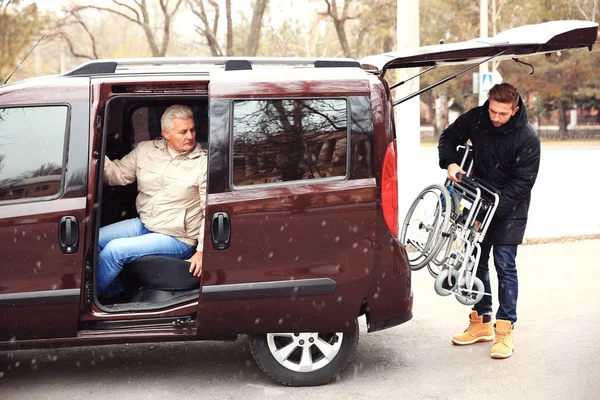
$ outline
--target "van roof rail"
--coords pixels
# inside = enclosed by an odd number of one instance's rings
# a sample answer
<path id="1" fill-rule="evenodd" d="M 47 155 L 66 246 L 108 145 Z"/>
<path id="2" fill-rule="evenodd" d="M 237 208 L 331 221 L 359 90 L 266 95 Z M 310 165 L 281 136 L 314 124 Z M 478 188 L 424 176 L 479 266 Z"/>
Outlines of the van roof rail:
<path id="1" fill-rule="evenodd" d="M 89 61 L 80 65 L 74 69 L 63 74 L 63 76 L 84 76 L 108 74 L 114 73 L 120 69 L 135 73 L 130 67 L 145 66 L 145 67 L 160 66 L 178 66 L 202 65 L 223 66 L 227 70 L 252 69 L 252 65 L 268 65 L 303 66 L 311 65 L 317 68 L 329 68 L 352 67 L 361 68 L 360 63 L 356 60 L 349 58 L 321 58 L 299 57 L 149 57 L 143 58 L 103 59 Z"/>

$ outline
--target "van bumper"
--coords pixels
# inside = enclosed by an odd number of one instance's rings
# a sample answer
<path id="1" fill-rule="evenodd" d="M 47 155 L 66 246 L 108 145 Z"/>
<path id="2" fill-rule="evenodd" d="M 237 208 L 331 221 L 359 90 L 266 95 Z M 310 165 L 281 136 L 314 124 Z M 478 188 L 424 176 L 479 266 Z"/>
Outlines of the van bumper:
<path id="1" fill-rule="evenodd" d="M 370 333 L 378 331 L 396 326 L 404 323 L 412 319 L 413 316 L 412 311 L 401 317 L 397 317 L 386 320 L 372 322 L 368 322 L 367 327 L 367 331 Z"/>

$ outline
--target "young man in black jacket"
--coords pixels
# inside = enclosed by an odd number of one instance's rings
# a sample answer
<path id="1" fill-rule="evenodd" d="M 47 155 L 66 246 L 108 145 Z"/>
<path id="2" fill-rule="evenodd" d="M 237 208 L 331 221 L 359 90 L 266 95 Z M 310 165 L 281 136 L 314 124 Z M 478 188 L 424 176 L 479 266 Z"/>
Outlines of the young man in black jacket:
<path id="1" fill-rule="evenodd" d="M 492 327 L 492 297 L 487 295 L 473 307 L 468 329 L 452 338 L 453 344 L 464 345 L 495 340 L 491 350 L 491 358 L 509 358 L 514 351 L 513 325 L 517 319 L 518 280 L 515 260 L 518 246 L 522 242 L 526 226 L 531 191 L 537 176 L 540 160 L 540 143 L 537 132 L 529 122 L 526 108 L 515 87 L 505 82 L 491 88 L 486 103 L 463 114 L 442 133 L 438 144 L 440 168 L 447 169 L 450 180 L 457 181 L 456 173 L 466 173 L 460 168 L 456 147 L 470 140 L 473 152 L 473 176 L 500 190 L 500 200 L 495 214 L 481 246 L 481 256 L 476 275 L 484 282 L 486 294 L 491 292 L 488 263 L 490 252 L 493 248 L 494 263 L 498 276 L 499 285 L 498 289 L 499 307 L 496 314 L 496 324 Z"/>

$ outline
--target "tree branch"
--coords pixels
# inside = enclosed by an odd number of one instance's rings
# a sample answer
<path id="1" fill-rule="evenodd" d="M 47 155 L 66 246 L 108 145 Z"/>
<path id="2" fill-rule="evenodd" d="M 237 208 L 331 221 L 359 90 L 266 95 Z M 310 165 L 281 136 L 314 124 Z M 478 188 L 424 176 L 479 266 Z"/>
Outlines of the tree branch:
<path id="1" fill-rule="evenodd" d="M 160 4 L 162 12 L 164 17 L 163 34 L 163 39 L 161 49 L 161 55 L 164 56 L 168 48 L 168 45 L 170 41 L 170 35 L 171 21 L 174 14 L 175 14 L 182 3 L 183 0 L 176 0 L 175 6 L 171 12 L 169 12 L 168 7 L 170 0 L 160 0 Z"/>
<path id="2" fill-rule="evenodd" d="M 71 12 L 70 14 L 74 17 L 76 21 L 84 30 L 90 39 L 91 40 L 92 48 L 93 58 L 87 56 L 84 58 L 97 59 L 101 58 L 98 56 L 96 42 L 95 38 L 85 23 L 77 12 Z M 70 39 L 66 38 L 70 45 L 71 52 L 75 57 L 76 55 L 73 50 L 73 46 L 71 42 L 70 44 Z"/>
<path id="3" fill-rule="evenodd" d="M 80 6 L 73 9 L 73 11 L 79 11 L 89 9 L 93 9 L 99 11 L 105 11 L 122 17 L 130 21 L 139 25 L 140 25 L 140 20 L 134 19 L 131 17 L 123 13 L 109 8 L 96 6 L 91 6 L 87 5 L 89 6 Z"/>
<path id="4" fill-rule="evenodd" d="M 142 20 L 141 21 L 144 25 L 148 25 L 150 21 L 149 15 L 146 3 L 146 0 L 142 0 L 142 1 L 143 2 L 139 3 L 142 16 Z M 116 0 L 112 0 L 114 1 Z"/>
<path id="5" fill-rule="evenodd" d="M 336 0 L 324 0 L 327 5 L 327 14 L 332 18 L 337 35 L 345 57 L 352 58 L 350 47 L 345 30 L 345 24 L 346 20 L 351 19 L 347 14 L 348 7 L 351 0 L 344 0 L 344 7 L 342 13 L 342 17 L 338 16 L 337 8 L 337 4 Z"/>
<path id="6" fill-rule="evenodd" d="M 261 26 L 262 26 L 262 20 L 269 0 L 255 0 L 250 28 L 250 30 L 247 41 L 247 47 L 248 55 L 255 56 L 257 52 L 259 43 Z"/>
<path id="7" fill-rule="evenodd" d="M 229 57 L 234 55 L 233 46 L 233 28 L 232 15 L 231 0 L 226 0 L 226 31 L 227 29 L 226 36 L 226 53 Z"/>
<path id="8" fill-rule="evenodd" d="M 128 5 L 117 0 L 113 0 L 113 3 L 117 5 L 125 8 L 128 9 L 134 13 L 136 17 L 136 20 L 139 21 L 140 19 L 138 11 L 136 10 L 132 7 Z M 136 3 L 137 5 L 137 2 Z"/>
<path id="9" fill-rule="evenodd" d="M 6 15 L 7 13 L 8 6 L 12 3 L 12 0 L 0 0 L 0 10 L 2 11 L 2 15 Z"/>
<path id="10" fill-rule="evenodd" d="M 195 28 L 198 33 L 205 37 L 205 38 L 213 56 L 222 56 L 223 54 L 222 50 L 219 45 L 214 32 L 213 34 L 213 28 L 209 22 L 205 7 L 203 0 L 188 0 L 188 3 L 193 14 L 197 16 L 202 23 L 203 27 L 196 25 Z M 218 5 L 216 5 L 216 9 L 218 10 Z M 195 7 L 197 5 L 199 9 Z"/>
<path id="11" fill-rule="evenodd" d="M 579 11 L 583 17 L 587 20 L 591 21 L 595 21 L 596 15 L 598 8 L 598 0 L 594 0 L 593 3 L 592 8 L 589 12 L 585 10 L 581 3 L 581 0 L 577 0 L 576 4 Z"/>
<path id="12" fill-rule="evenodd" d="M 213 22 L 212 32 L 215 37 L 216 37 L 218 30 L 219 21 L 220 17 L 220 8 L 217 2 L 210 0 L 208 0 L 208 2 L 213 8 L 215 12 L 215 16 Z"/>
<path id="13" fill-rule="evenodd" d="M 165 56 L 166 52 L 170 38 L 170 29 L 171 17 L 168 11 L 168 1 L 160 0 L 159 3 L 164 18 L 163 31 L 163 38 L 161 48 L 161 54 Z"/>
<path id="14" fill-rule="evenodd" d="M 91 60 L 95 59 L 95 58 L 90 56 L 86 54 L 76 52 L 73 44 L 69 37 L 65 34 L 61 32 L 59 35 L 60 35 L 62 39 L 66 42 L 69 48 L 70 53 L 75 57 L 88 59 Z"/>

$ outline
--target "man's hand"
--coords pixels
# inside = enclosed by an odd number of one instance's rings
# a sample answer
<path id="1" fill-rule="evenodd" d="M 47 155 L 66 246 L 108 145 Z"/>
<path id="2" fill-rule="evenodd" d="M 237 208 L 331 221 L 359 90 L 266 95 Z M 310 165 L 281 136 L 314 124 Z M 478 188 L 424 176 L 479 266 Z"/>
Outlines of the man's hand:
<path id="1" fill-rule="evenodd" d="M 458 164 L 454 163 L 447 166 L 447 175 L 449 179 L 455 182 L 461 182 L 456 176 L 457 173 L 467 174 L 466 173 Z"/>
<path id="2" fill-rule="evenodd" d="M 482 225 L 480 221 L 476 220 L 473 223 L 474 229 L 476 232 L 480 232 L 481 228 Z"/>
<path id="3" fill-rule="evenodd" d="M 203 253 L 198 251 L 190 258 L 191 259 L 185 260 L 190 262 L 191 264 L 189 270 L 190 273 L 194 276 L 200 276 L 202 272 Z"/>

